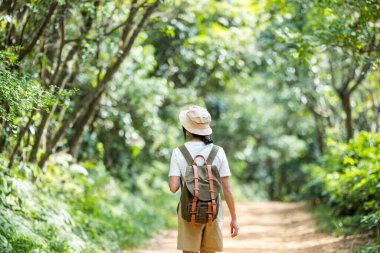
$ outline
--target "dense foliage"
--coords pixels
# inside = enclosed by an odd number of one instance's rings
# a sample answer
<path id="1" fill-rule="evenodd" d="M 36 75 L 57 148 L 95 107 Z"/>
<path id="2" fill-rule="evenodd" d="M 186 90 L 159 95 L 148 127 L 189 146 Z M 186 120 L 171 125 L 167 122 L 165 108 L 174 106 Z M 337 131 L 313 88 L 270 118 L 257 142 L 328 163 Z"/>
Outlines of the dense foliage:
<path id="1" fill-rule="evenodd" d="M 153 183 L 157 189 L 166 187 L 166 183 L 158 178 L 152 179 L 147 178 L 138 182 L 139 187 L 144 188 L 143 194 L 135 195 L 129 192 L 123 183 L 111 177 L 102 165 L 87 163 L 80 164 L 72 163 L 72 156 L 65 154 L 58 154 L 54 157 L 55 162 L 48 165 L 43 173 L 34 165 L 18 165 L 8 172 L 3 156 L 0 166 L 0 252 L 7 253 L 15 252 L 19 253 L 28 252 L 116 252 L 137 245 L 143 240 L 150 237 L 162 226 L 168 225 L 170 209 L 175 209 L 175 200 L 168 194 L 164 194 L 160 191 L 154 191 L 148 186 Z M 151 205 L 167 207 L 158 209 L 151 209 Z M 156 170 L 165 169 L 162 165 Z"/>
<path id="2" fill-rule="evenodd" d="M 336 215 L 348 217 L 349 216 L 356 217 L 350 220 L 351 224 L 344 224 L 344 226 L 360 226 L 367 231 L 380 231 L 380 133 L 375 134 L 366 132 L 362 132 L 353 139 L 347 144 L 338 142 L 330 138 L 328 141 L 328 147 L 325 154 L 320 160 L 319 165 L 309 165 L 305 167 L 305 171 L 308 175 L 308 184 L 305 185 L 305 193 L 312 197 L 319 198 L 314 201 L 320 201 L 329 205 Z"/>
<path id="3" fill-rule="evenodd" d="M 184 140 L 177 116 L 181 106 L 193 103 L 206 106 L 212 114 L 215 143 L 225 147 L 235 182 L 240 187 L 233 190 L 243 197 L 279 200 L 297 200 L 305 196 L 313 200 L 328 203 L 336 216 L 357 217 L 366 230 L 377 231 L 379 222 L 379 153 L 378 134 L 380 127 L 380 37 L 380 4 L 376 1 L 313 0 L 309 1 L 283 0 L 250 1 L 246 0 L 128 0 L 46 0 L 2 1 L 0 5 L 0 149 L 1 154 L 0 205 L 0 247 L 7 252 L 43 252 L 113 251 L 135 245 L 168 222 L 166 210 L 173 205 L 166 198 L 167 167 L 171 151 Z"/>

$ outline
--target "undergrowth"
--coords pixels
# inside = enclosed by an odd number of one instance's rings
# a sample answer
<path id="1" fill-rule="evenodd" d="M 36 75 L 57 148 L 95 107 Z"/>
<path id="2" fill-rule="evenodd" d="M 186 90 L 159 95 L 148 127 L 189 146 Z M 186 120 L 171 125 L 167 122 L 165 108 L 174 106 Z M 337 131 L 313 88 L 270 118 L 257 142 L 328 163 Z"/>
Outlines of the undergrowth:
<path id="1" fill-rule="evenodd" d="M 379 252 L 380 246 L 380 133 L 376 133 L 362 132 L 353 138 L 348 144 L 337 141 L 330 138 L 326 152 L 318 164 L 310 165 L 304 167 L 304 171 L 308 176 L 307 183 L 304 188 L 303 192 L 306 198 L 312 199 L 316 207 L 312 209 L 319 218 L 319 226 L 322 231 L 329 232 L 334 232 L 341 235 L 349 235 L 358 233 L 367 235 L 374 241 L 372 245 L 363 246 L 358 252 L 362 253 Z"/>
<path id="2" fill-rule="evenodd" d="M 123 249 L 134 247 L 146 239 L 153 236 L 159 229 L 173 225 L 173 212 L 177 200 L 168 194 L 166 182 L 156 175 L 152 175 L 134 179 L 137 186 L 132 192 L 121 182 L 111 177 L 102 164 L 83 163 L 79 164 L 71 163 L 71 157 L 65 154 L 59 154 L 55 156 L 54 162 L 49 164 L 43 172 L 34 164 L 16 164 L 11 170 L 6 169 L 7 161 L 4 157 L 0 157 L 0 253 L 11 253 L 42 252 L 46 253 L 55 252 L 69 253 L 84 252 L 94 253 L 107 252 L 119 252 Z M 160 167 L 155 170 L 160 172 Z"/>

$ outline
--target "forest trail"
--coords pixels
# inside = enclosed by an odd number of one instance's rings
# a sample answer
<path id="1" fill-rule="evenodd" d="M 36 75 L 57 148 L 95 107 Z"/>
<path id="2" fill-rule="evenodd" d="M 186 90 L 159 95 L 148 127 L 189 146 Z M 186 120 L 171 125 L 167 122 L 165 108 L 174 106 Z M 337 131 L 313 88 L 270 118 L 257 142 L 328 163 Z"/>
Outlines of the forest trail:
<path id="1" fill-rule="evenodd" d="M 354 247 L 360 240 L 360 238 L 353 236 L 345 238 L 341 237 L 337 237 L 317 232 L 315 218 L 305 210 L 305 203 L 295 203 L 269 202 L 255 202 L 251 203 L 237 203 L 238 216 L 240 229 L 238 238 L 231 239 L 229 236 L 229 215 L 228 210 L 224 204 L 224 253 L 294 253 L 352 253 Z M 164 232 L 155 238 L 147 242 L 145 247 L 142 249 L 131 251 L 131 253 L 180 253 L 176 249 L 176 231 L 171 230 Z"/>

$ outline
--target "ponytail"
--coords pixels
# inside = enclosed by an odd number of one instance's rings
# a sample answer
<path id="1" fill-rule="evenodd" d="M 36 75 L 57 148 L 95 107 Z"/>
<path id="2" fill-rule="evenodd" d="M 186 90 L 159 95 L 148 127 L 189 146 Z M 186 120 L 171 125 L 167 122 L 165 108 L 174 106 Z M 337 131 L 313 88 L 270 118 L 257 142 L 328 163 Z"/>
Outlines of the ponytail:
<path id="1" fill-rule="evenodd" d="M 213 139 L 212 139 L 211 135 L 207 135 L 203 136 L 199 135 L 194 135 L 193 133 L 193 137 L 195 137 L 201 139 L 201 141 L 202 141 L 207 145 L 211 143 L 213 143 Z"/>

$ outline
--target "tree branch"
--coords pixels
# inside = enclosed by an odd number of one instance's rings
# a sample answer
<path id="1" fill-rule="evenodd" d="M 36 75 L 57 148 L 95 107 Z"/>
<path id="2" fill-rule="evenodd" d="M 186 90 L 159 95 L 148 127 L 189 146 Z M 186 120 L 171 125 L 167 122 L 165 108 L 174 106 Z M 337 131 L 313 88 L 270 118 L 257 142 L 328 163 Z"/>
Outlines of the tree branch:
<path id="1" fill-rule="evenodd" d="M 30 15 L 28 15 L 24 24 L 21 31 L 20 40 L 19 44 L 22 44 L 25 31 L 26 28 L 28 24 L 30 19 Z"/>
<path id="2" fill-rule="evenodd" d="M 329 66 L 331 78 L 331 83 L 333 87 L 336 92 L 339 92 L 338 87 L 336 85 L 336 81 L 334 73 L 333 64 L 333 63 L 330 57 L 329 58 Z"/>
<path id="3" fill-rule="evenodd" d="M 108 32 L 105 33 L 106 36 L 108 36 L 115 32 L 117 30 L 124 26 L 129 28 L 130 30 L 130 27 L 135 16 L 139 8 L 142 7 L 143 3 L 139 5 L 136 6 L 137 2 L 137 0 L 133 0 L 131 4 L 130 12 L 129 13 L 128 17 L 125 21 L 113 28 Z M 127 29 L 124 29 L 123 34 L 124 32 Z M 123 39 L 123 36 L 122 37 Z M 125 38 L 124 39 L 125 41 Z"/>
<path id="4" fill-rule="evenodd" d="M 0 13 L 4 11 L 7 11 L 7 15 L 8 14 L 12 13 L 15 8 L 17 4 L 17 0 L 4 0 L 0 5 Z"/>
<path id="5" fill-rule="evenodd" d="M 114 74 L 117 70 L 122 62 L 126 57 L 129 53 L 133 45 L 135 40 L 147 21 L 149 17 L 158 6 L 161 0 L 157 0 L 157 1 L 150 5 L 147 9 L 140 21 L 137 25 L 127 42 L 125 41 L 130 31 L 131 26 L 127 24 L 126 28 L 124 30 L 122 35 L 120 48 L 116 57 L 116 61 L 108 68 L 107 69 L 102 83 L 105 84 L 110 80 L 111 80 Z M 100 90 L 105 88 L 100 86 Z"/>
<path id="6" fill-rule="evenodd" d="M 348 92 L 349 94 L 353 92 L 363 81 L 367 73 L 370 69 L 372 65 L 372 62 L 367 62 L 362 68 L 358 77 L 356 80 L 355 84 L 350 88 Z M 369 42 L 367 51 L 368 55 L 374 50 L 376 41 L 376 33 L 375 31 L 373 35 L 371 38 L 370 42 Z"/>
<path id="7" fill-rule="evenodd" d="M 355 72 L 356 68 L 355 66 L 351 68 L 350 67 L 347 78 L 343 81 L 343 77 L 342 80 L 342 85 L 339 90 L 341 92 L 339 93 L 346 92 L 348 89 L 349 83 L 353 80 L 355 79 Z M 342 70 L 342 76 L 343 74 L 344 70 L 343 72 Z"/>
<path id="8" fill-rule="evenodd" d="M 348 93 L 350 94 L 361 84 L 365 77 L 367 73 L 370 69 L 372 65 L 372 63 L 371 62 L 367 62 L 362 68 L 360 73 L 357 79 L 356 80 L 355 84 L 349 89 Z"/>
<path id="9" fill-rule="evenodd" d="M 43 22 L 38 31 L 32 40 L 32 41 L 25 49 L 21 51 L 18 58 L 20 62 L 32 49 L 33 49 L 39 38 L 40 38 L 48 24 L 58 5 L 58 2 L 53 2 L 50 7 L 48 12 Z"/>
<path id="10" fill-rule="evenodd" d="M 50 79 L 49 86 L 54 82 L 59 71 L 61 66 L 62 60 L 62 54 L 65 43 L 64 42 L 65 32 L 64 21 L 64 17 L 62 17 L 62 19 L 60 23 L 60 45 L 58 54 L 58 58 L 56 67 L 54 70 L 53 75 Z"/>
<path id="11" fill-rule="evenodd" d="M 81 117 L 86 111 L 88 106 L 94 101 L 100 98 L 105 90 L 109 81 L 111 80 L 123 61 L 130 51 L 136 38 L 143 27 L 154 10 L 159 6 L 160 0 L 157 0 L 147 8 L 143 16 L 139 22 L 128 40 L 127 44 L 121 42 L 120 53 L 116 57 L 116 61 L 106 70 L 106 74 L 97 87 L 94 92 L 86 95 L 76 107 L 74 111 L 77 112 L 73 116 L 64 120 L 60 127 L 49 142 L 46 151 L 41 158 L 38 164 L 41 168 L 43 166 L 52 152 L 56 144 L 64 134 L 67 128 L 73 126 Z M 129 32 L 125 31 L 131 28 L 127 26 L 124 30 L 123 35 L 127 38 Z"/>
<path id="12" fill-rule="evenodd" d="M 132 3 L 130 13 L 127 18 L 125 26 L 122 32 L 121 39 L 121 46 L 124 45 L 127 38 L 129 34 L 132 29 L 132 25 L 135 17 L 140 6 L 137 6 L 136 8 L 136 4 L 137 0 L 134 0 Z"/>

